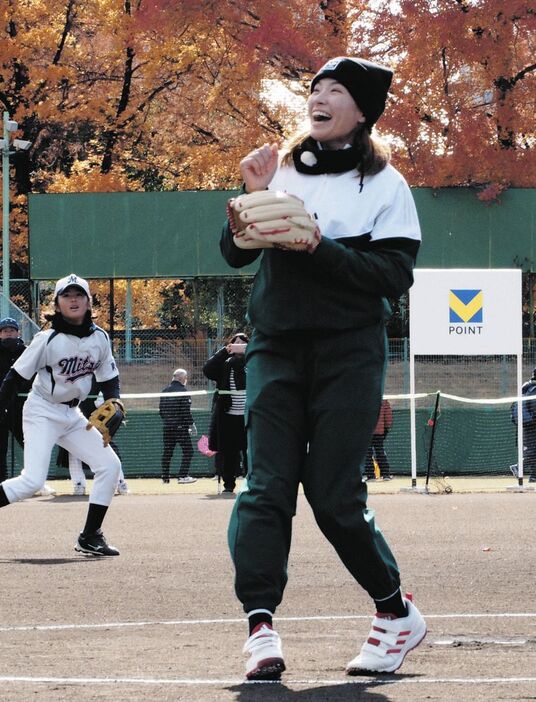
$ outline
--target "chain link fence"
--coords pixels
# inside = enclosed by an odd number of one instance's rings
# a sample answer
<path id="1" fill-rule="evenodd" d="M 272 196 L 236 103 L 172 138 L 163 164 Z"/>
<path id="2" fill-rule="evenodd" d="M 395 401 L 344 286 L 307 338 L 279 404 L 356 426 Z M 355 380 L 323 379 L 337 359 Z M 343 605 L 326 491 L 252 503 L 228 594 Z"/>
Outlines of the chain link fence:
<path id="1" fill-rule="evenodd" d="M 0 308 L 2 311 L 1 316 L 14 318 L 18 322 L 21 336 L 28 345 L 34 335 L 39 329 L 39 327 L 35 320 L 33 303 L 34 295 L 32 291 L 33 284 L 27 280 L 12 280 L 10 283 L 10 299 L 6 300 L 3 294 L 0 294 Z"/>
<path id="2" fill-rule="evenodd" d="M 94 311 L 97 323 L 108 331 L 120 372 L 123 392 L 132 393 L 157 392 L 168 384 L 174 370 L 181 367 L 188 371 L 190 390 L 209 390 L 212 386 L 202 373 L 203 364 L 231 335 L 240 330 L 250 331 L 245 320 L 247 303 L 252 281 L 251 277 L 181 280 L 143 280 L 123 281 L 91 280 L 90 284 L 94 299 Z M 416 358 L 416 392 L 441 391 L 474 398 L 508 396 L 516 393 L 516 360 L 510 357 L 448 356 Z M 24 340 L 28 343 L 45 321 L 43 313 L 52 311 L 54 281 L 11 280 L 9 314 L 20 322 Z M 393 306 L 393 315 L 388 325 L 389 347 L 389 364 L 385 390 L 387 394 L 409 394 L 409 352 L 407 295 Z M 523 377 L 528 377 L 536 365 L 536 338 L 524 337 Z M 524 305 L 524 334 L 528 332 L 531 325 Z"/>
<path id="3" fill-rule="evenodd" d="M 109 332 L 120 375 L 123 394 L 159 393 L 169 383 L 175 368 L 185 368 L 188 373 L 188 389 L 193 392 L 192 407 L 199 435 L 207 433 L 214 387 L 201 371 L 207 359 L 224 344 L 229 336 L 239 330 L 250 331 L 244 319 L 252 278 L 214 278 L 210 279 L 180 280 L 90 281 L 96 322 Z M 424 393 L 444 392 L 471 398 L 496 398 L 516 395 L 516 361 L 515 357 L 447 356 L 416 357 L 416 392 Z M 126 400 L 130 419 L 118 438 L 127 477 L 159 476 L 162 445 L 161 424 L 158 412 L 158 398 L 137 398 Z M 10 287 L 9 315 L 19 320 L 24 341 L 28 344 L 44 322 L 44 313 L 52 310 L 54 281 L 12 280 Z M 410 380 L 407 296 L 394 306 L 393 317 L 389 324 L 389 363 L 385 388 L 385 395 L 407 395 L 410 391 Z M 397 418 L 397 429 L 390 439 L 390 450 L 395 460 L 394 470 L 406 471 L 408 466 L 408 399 L 399 399 L 393 404 Z M 529 377 L 536 364 L 536 338 L 527 336 L 523 342 L 523 378 Z M 214 462 L 196 451 L 191 472 L 196 476 L 214 473 Z M 11 445 L 8 462 L 11 475 L 22 469 L 22 457 L 19 447 Z M 66 471 L 56 468 L 54 455 L 51 464 L 51 477 L 67 477 Z M 510 431 L 508 407 L 504 412 L 505 433 Z M 429 409 L 427 399 L 421 410 L 426 419 Z M 180 449 L 176 450 L 175 464 L 180 461 Z M 529 327 L 524 323 L 524 334 Z M 464 416 L 462 425 L 468 425 Z"/>

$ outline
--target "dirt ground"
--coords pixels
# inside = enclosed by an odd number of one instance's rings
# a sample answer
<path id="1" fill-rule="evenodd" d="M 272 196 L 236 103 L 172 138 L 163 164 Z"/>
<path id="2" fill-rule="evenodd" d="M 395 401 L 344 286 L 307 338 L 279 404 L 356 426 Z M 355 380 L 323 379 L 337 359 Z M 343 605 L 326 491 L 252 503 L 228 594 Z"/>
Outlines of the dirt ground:
<path id="1" fill-rule="evenodd" d="M 343 665 L 355 655 L 368 631 L 372 609 L 368 598 L 352 580 L 318 530 L 308 506 L 301 495 L 295 523 L 287 592 L 274 621 L 283 641 L 287 670 L 281 683 L 244 684 L 242 649 L 247 631 L 243 615 L 233 592 L 233 574 L 226 543 L 226 527 L 233 502 L 217 497 L 215 481 L 203 480 L 188 489 L 173 487 L 168 495 L 156 481 L 131 484 L 132 494 L 115 498 L 105 523 L 106 537 L 121 550 L 121 557 L 106 559 L 85 558 L 72 549 L 84 519 L 87 499 L 59 493 L 56 497 L 30 499 L 0 511 L 0 573 L 2 593 L 0 625 L 0 699 L 9 701 L 96 700 L 223 702 L 280 702 L 362 701 L 372 702 L 536 700 L 536 542 L 534 535 L 536 492 L 517 493 L 498 486 L 494 492 L 456 491 L 449 495 L 400 493 L 397 485 L 371 486 L 370 504 L 398 559 L 405 588 L 412 591 L 430 629 L 424 643 L 409 655 L 399 673 L 381 677 L 347 678 Z"/>

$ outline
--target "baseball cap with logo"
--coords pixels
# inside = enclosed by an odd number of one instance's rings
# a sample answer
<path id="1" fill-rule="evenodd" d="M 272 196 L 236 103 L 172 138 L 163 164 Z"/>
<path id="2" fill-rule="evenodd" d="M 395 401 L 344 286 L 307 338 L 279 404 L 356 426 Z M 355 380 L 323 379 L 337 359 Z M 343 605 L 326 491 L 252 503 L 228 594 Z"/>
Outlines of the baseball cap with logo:
<path id="1" fill-rule="evenodd" d="M 338 57 L 330 60 L 323 65 L 311 81 L 311 93 L 318 81 L 324 78 L 331 78 L 342 84 L 349 92 L 366 119 L 366 125 L 370 130 L 384 111 L 387 96 L 394 72 L 386 67 L 363 59 L 350 57 Z"/>
<path id="2" fill-rule="evenodd" d="M 73 273 L 57 281 L 54 292 L 54 298 L 63 293 L 68 287 L 77 287 L 83 291 L 89 299 L 90 295 L 89 285 L 87 281 Z"/>
<path id="3" fill-rule="evenodd" d="M 8 328 L 12 328 L 18 331 L 19 331 L 19 325 L 17 321 L 13 318 L 7 317 L 0 320 L 0 330 L 3 329 Z"/>

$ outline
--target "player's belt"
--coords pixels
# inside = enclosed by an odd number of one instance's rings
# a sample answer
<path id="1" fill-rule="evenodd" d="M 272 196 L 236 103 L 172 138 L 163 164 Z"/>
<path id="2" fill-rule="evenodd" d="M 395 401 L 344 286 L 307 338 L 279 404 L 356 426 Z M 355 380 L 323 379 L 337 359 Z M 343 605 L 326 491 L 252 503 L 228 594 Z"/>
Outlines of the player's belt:
<path id="1" fill-rule="evenodd" d="M 79 404 L 79 399 L 74 399 L 60 403 L 68 406 L 72 408 L 73 407 L 77 407 Z"/>

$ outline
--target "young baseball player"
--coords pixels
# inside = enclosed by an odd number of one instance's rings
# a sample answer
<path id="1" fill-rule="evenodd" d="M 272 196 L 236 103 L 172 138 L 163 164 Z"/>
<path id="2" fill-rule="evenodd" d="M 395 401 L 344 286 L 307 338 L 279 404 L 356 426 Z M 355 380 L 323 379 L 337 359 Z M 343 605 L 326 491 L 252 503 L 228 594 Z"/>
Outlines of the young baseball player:
<path id="1" fill-rule="evenodd" d="M 0 508 L 29 497 L 43 485 L 47 475 L 52 449 L 57 443 L 89 465 L 94 474 L 93 488 L 90 497 L 86 523 L 74 548 L 80 552 L 97 556 L 117 556 L 119 551 L 107 543 L 100 528 L 115 491 L 120 469 L 120 461 L 110 446 L 104 446 L 103 437 L 96 428 L 86 429 L 88 422 L 77 406 L 90 392 L 93 373 L 100 384 L 105 399 L 119 398 L 119 377 L 107 334 L 92 322 L 90 289 L 87 281 L 73 273 L 57 281 L 54 292 L 55 314 L 47 316 L 53 328 L 36 334 L 30 345 L 16 361 L 4 380 L 0 389 L 0 412 L 4 412 L 20 384 L 36 375 L 23 412 L 24 452 L 24 468 L 19 476 L 5 481 L 0 485 Z M 124 419 L 122 409 L 118 405 L 112 422 L 116 426 Z"/>
<path id="2" fill-rule="evenodd" d="M 389 163 L 389 148 L 371 131 L 384 109 L 393 73 L 388 68 L 360 59 L 341 57 L 328 61 L 313 78 L 308 103 L 309 131 L 295 139 L 280 161 L 275 143 L 254 150 L 241 161 L 240 168 L 246 194 L 268 190 L 298 197 L 307 211 L 296 220 L 317 223 L 313 238 L 285 238 L 292 224 L 279 205 L 271 226 L 268 213 L 240 212 L 252 237 L 260 232 L 266 241 L 247 312 L 254 331 L 247 348 L 246 421 L 250 462 L 246 490 L 238 494 L 229 528 L 229 542 L 236 572 L 235 589 L 249 620 L 249 636 L 244 647 L 247 679 L 278 679 L 285 667 L 280 638 L 272 627 L 272 616 L 282 599 L 286 583 L 292 524 L 300 482 L 319 526 L 352 576 L 368 593 L 377 608 L 369 636 L 357 656 L 346 665 L 347 674 L 394 672 L 426 633 L 425 622 L 409 596 L 401 595 L 399 570 L 392 553 L 367 506 L 367 485 L 362 479 L 363 463 L 381 407 L 386 361 L 385 318 L 389 312 L 386 297 L 397 298 L 409 288 L 420 239 L 419 223 L 411 193 L 402 176 Z M 261 249 L 239 246 L 240 224 L 234 217 L 238 203 L 229 203 L 229 220 L 221 238 L 221 251 L 231 267 L 247 266 L 261 254 Z"/>

